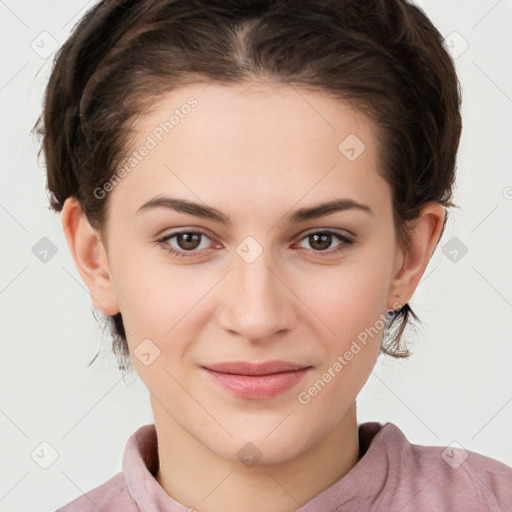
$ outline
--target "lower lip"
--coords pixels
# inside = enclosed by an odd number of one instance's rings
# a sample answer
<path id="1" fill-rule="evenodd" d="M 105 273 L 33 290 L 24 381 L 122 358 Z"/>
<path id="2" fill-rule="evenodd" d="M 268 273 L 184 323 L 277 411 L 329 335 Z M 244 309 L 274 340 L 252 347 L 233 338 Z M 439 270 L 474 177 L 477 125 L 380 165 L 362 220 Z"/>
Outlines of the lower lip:
<path id="1" fill-rule="evenodd" d="M 310 367 L 304 369 L 273 374 L 254 376 L 222 373 L 203 368 L 214 380 L 226 389 L 238 396 L 248 399 L 262 399 L 274 397 L 292 388 L 300 382 L 310 368 Z"/>

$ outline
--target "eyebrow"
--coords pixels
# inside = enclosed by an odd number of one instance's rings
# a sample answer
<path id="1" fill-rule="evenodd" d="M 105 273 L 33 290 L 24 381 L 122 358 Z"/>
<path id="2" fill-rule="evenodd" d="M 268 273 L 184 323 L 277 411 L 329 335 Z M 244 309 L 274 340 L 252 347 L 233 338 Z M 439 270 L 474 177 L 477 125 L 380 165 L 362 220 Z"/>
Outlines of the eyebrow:
<path id="1" fill-rule="evenodd" d="M 231 225 L 232 221 L 230 217 L 222 212 L 214 208 L 187 200 L 167 197 L 163 196 L 157 196 L 144 204 L 137 210 L 136 215 L 142 212 L 162 207 L 174 210 L 174 211 L 184 213 L 211 220 L 227 225 Z M 285 221 L 291 224 L 298 223 L 314 219 L 337 212 L 351 210 L 358 210 L 374 215 L 374 213 L 369 206 L 358 202 L 348 198 L 342 198 L 319 204 L 298 209 L 290 213 L 285 216 Z"/>

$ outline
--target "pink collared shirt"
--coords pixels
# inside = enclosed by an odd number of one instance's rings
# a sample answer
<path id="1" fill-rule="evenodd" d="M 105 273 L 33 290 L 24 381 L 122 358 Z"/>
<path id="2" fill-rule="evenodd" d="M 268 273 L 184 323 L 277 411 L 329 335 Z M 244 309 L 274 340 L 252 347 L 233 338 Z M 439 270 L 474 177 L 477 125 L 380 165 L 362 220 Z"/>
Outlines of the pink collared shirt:
<path id="1" fill-rule="evenodd" d="M 358 426 L 361 456 L 357 463 L 346 475 L 298 509 L 302 512 L 428 512 L 499 512 L 512 512 L 512 468 L 494 459 L 459 448 L 415 445 L 409 442 L 401 430 L 392 423 L 366 422 Z M 123 456 L 122 471 L 106 482 L 62 507 L 56 512 L 189 512 L 192 508 L 177 501 L 168 495 L 155 478 L 158 468 L 157 436 L 154 423 L 141 427 L 128 439 Z"/>

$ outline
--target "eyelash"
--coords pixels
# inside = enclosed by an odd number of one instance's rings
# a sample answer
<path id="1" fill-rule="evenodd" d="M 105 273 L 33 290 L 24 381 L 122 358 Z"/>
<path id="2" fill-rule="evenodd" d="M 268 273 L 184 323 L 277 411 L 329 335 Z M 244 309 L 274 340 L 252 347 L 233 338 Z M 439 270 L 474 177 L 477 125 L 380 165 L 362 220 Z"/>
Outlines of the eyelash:
<path id="1" fill-rule="evenodd" d="M 174 256 L 186 258 L 201 252 L 202 251 L 190 251 L 178 250 L 169 246 L 167 242 L 171 239 L 181 234 L 194 234 L 203 236 L 209 239 L 206 233 L 200 231 L 184 230 L 182 231 L 178 231 L 157 240 L 155 243 L 168 253 Z M 326 250 L 322 251 L 316 250 L 311 250 L 313 253 L 326 254 L 330 255 L 340 253 L 346 250 L 354 244 L 354 240 L 344 235 L 327 229 L 328 230 L 321 230 L 309 232 L 299 240 L 299 242 L 315 234 L 332 235 L 341 242 L 334 250 Z"/>

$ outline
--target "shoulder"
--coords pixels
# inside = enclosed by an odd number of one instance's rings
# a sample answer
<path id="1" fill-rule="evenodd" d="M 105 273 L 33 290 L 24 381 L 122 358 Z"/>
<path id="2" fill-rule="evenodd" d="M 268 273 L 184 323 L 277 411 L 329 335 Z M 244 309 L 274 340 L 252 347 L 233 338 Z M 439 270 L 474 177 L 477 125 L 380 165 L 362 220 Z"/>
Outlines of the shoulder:
<path id="1" fill-rule="evenodd" d="M 409 442 L 396 425 L 388 423 L 383 427 L 389 430 L 390 438 L 394 446 L 394 453 L 398 460 L 402 475 L 397 484 L 398 488 L 410 501 L 403 511 L 416 510 L 420 507 L 440 507 L 449 510 L 498 511 L 512 509 L 512 468 L 502 462 L 466 449 L 460 446 L 423 446 Z"/>
<path id="2" fill-rule="evenodd" d="M 57 510 L 56 512 L 98 512 L 99 509 L 103 512 L 135 512 L 136 510 L 126 486 L 124 473 L 120 472 L 101 485 L 85 493 Z"/>

